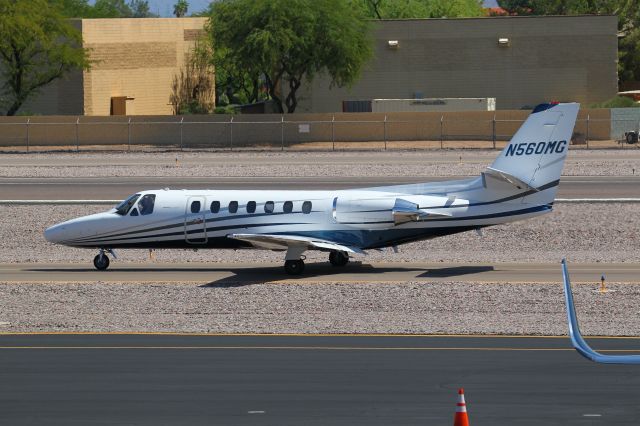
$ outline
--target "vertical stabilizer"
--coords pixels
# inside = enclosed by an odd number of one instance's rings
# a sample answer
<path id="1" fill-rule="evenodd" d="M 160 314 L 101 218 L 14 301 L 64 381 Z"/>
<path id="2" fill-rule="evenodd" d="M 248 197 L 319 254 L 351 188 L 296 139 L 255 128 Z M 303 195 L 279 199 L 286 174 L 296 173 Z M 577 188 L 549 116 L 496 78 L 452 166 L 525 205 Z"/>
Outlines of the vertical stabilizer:
<path id="1" fill-rule="evenodd" d="M 488 169 L 488 174 L 506 181 L 521 189 L 542 189 L 557 185 L 559 180 L 568 151 L 579 108 L 579 103 L 554 103 L 538 105 L 513 137 L 509 143 L 494 162 Z M 553 202 L 554 192 L 549 202 Z"/>

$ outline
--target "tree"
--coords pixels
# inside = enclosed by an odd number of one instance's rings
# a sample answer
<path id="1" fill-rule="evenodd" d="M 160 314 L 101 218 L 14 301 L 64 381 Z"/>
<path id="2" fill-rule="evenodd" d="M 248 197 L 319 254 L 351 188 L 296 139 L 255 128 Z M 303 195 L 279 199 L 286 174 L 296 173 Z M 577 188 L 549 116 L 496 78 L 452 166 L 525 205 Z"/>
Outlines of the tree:
<path id="1" fill-rule="evenodd" d="M 88 10 L 82 6 L 78 7 L 79 11 L 86 13 L 78 17 L 89 18 L 140 18 L 155 17 L 156 15 L 150 12 L 148 1 L 144 0 L 132 0 L 128 3 L 123 0 L 96 0 L 94 7 L 89 6 Z M 55 0 L 73 3 L 87 3 L 83 0 Z M 66 16 L 72 16 L 67 13 Z"/>
<path id="2" fill-rule="evenodd" d="M 93 7 L 93 17 L 100 18 L 125 18 L 133 16 L 133 12 L 128 4 L 123 0 L 96 0 L 95 4 Z"/>
<path id="3" fill-rule="evenodd" d="M 173 106 L 175 114 L 204 114 L 212 112 L 215 105 L 215 95 L 213 71 L 210 61 L 211 52 L 205 44 L 198 43 L 194 49 L 186 56 L 184 65 L 178 75 L 174 76 L 172 87 L 172 93 L 170 97 L 170 102 Z"/>
<path id="4" fill-rule="evenodd" d="M 40 89 L 74 69 L 88 69 L 90 64 L 86 50 L 81 47 L 82 40 L 81 33 L 66 20 L 62 14 L 60 5 L 48 0 L 0 0 L 0 74 L 4 83 L 2 87 L 2 105 L 6 115 L 14 115 L 27 100 L 37 94 Z"/>
<path id="5" fill-rule="evenodd" d="M 185 16 L 188 10 L 188 6 L 189 6 L 188 2 L 185 0 L 178 0 L 176 4 L 174 6 L 174 15 L 179 18 Z"/>
<path id="6" fill-rule="evenodd" d="M 146 18 L 155 16 L 150 12 L 150 8 L 147 0 L 131 0 L 129 6 L 132 11 L 132 18 Z"/>
<path id="7" fill-rule="evenodd" d="M 88 4 L 88 0 L 58 0 L 61 9 L 60 10 L 62 14 L 66 17 L 73 18 L 80 18 L 91 17 L 93 11 L 93 7 Z"/>
<path id="8" fill-rule="evenodd" d="M 348 86 L 356 80 L 365 64 L 372 56 L 372 45 L 368 22 L 364 20 L 359 10 L 343 0 L 221 0 L 211 5 L 212 14 L 207 28 L 214 51 L 222 50 L 225 54 L 214 56 L 216 67 L 245 71 L 250 74 L 252 82 L 263 79 L 269 95 L 279 112 L 284 112 L 283 103 L 289 113 L 293 113 L 298 105 L 298 91 L 304 81 L 310 81 L 320 72 L 326 73 L 331 79 L 331 85 Z"/>
<path id="9" fill-rule="evenodd" d="M 400 19 L 423 18 L 464 17 L 479 16 L 483 16 L 483 8 L 481 0 L 350 0 L 355 7 L 360 8 L 367 17 L 374 19 Z"/>

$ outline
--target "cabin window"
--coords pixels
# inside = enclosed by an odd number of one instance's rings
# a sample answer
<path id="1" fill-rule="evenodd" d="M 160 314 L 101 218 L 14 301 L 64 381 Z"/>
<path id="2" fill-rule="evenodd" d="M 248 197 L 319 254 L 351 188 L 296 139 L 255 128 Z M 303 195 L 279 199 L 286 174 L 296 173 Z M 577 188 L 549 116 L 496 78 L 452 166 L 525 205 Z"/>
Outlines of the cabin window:
<path id="1" fill-rule="evenodd" d="M 138 216 L 139 214 L 137 209 L 135 208 L 133 208 L 130 214 L 130 216 Z"/>
<path id="2" fill-rule="evenodd" d="M 305 201 L 302 206 L 302 211 L 304 214 L 308 214 L 311 212 L 312 208 L 312 203 L 309 201 Z"/>
<path id="3" fill-rule="evenodd" d="M 210 209 L 212 213 L 218 213 L 220 209 L 220 202 L 218 201 L 213 201 L 212 203 L 211 201 Z"/>
<path id="4" fill-rule="evenodd" d="M 265 213 L 273 213 L 274 209 L 274 202 L 272 201 L 267 201 L 264 206 L 264 209 Z"/>
<path id="5" fill-rule="evenodd" d="M 196 200 L 197 201 L 192 201 L 190 208 L 191 213 L 199 213 L 201 208 L 201 202 Z"/>
<path id="6" fill-rule="evenodd" d="M 134 194 L 116 206 L 116 213 L 120 215 L 126 215 L 134 204 L 140 195 L 141 194 Z"/>
<path id="7" fill-rule="evenodd" d="M 138 207 L 140 215 L 148 215 L 153 213 L 155 202 L 156 194 L 147 194 L 142 197 L 138 203 Z"/>
<path id="8" fill-rule="evenodd" d="M 234 214 L 237 213 L 238 209 L 238 202 L 236 201 L 231 201 L 228 208 L 229 212 L 230 213 Z"/>
<path id="9" fill-rule="evenodd" d="M 246 206 L 246 209 L 247 213 L 251 213 L 249 214 L 255 213 L 256 209 L 256 202 L 254 201 L 249 201 Z"/>
<path id="10" fill-rule="evenodd" d="M 283 205 L 283 212 L 286 213 L 291 213 L 293 209 L 293 202 L 289 201 L 285 201 Z"/>

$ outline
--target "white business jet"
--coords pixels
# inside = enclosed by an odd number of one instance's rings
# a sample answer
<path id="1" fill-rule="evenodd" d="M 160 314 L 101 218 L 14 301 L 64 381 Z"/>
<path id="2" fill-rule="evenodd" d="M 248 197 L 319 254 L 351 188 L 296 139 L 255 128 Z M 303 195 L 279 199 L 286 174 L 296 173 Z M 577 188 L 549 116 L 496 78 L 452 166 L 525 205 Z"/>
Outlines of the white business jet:
<path id="1" fill-rule="evenodd" d="M 107 254 L 115 255 L 114 248 L 187 248 L 266 249 L 286 252 L 284 269 L 290 275 L 300 275 L 304 268 L 304 253 L 310 249 L 328 252 L 331 265 L 344 267 L 352 254 L 364 254 L 365 250 L 378 249 L 462 232 L 537 216 L 551 211 L 579 108 L 577 103 L 550 103 L 537 106 L 496 160 L 479 177 L 462 180 L 359 189 L 310 191 L 302 190 L 147 190 L 134 194 L 109 211 L 73 219 L 50 227 L 43 233 L 49 242 L 76 247 L 100 249 L 93 263 L 98 270 L 106 270 L 110 264 Z"/>

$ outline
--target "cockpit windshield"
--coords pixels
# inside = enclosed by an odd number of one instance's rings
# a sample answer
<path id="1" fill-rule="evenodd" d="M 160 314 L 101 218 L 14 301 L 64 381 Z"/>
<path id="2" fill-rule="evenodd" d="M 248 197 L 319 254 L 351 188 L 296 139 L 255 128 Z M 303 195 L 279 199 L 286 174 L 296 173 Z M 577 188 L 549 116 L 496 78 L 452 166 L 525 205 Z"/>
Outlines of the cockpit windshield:
<path id="1" fill-rule="evenodd" d="M 140 196 L 140 194 L 134 194 L 125 200 L 115 207 L 116 211 L 116 213 L 123 216 L 127 214 L 136 201 Z"/>

